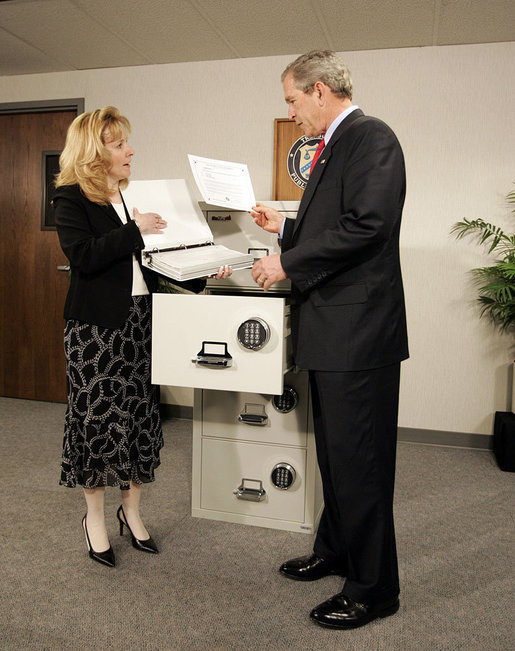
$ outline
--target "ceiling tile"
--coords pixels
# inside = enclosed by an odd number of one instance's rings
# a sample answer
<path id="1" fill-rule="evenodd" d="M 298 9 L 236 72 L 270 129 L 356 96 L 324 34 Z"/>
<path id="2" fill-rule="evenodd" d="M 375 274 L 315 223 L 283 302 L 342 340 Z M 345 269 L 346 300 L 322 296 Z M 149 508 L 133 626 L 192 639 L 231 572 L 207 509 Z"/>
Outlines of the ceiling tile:
<path id="1" fill-rule="evenodd" d="M 76 4 L 91 15 L 101 16 L 104 24 L 114 31 L 112 32 L 122 38 L 153 63 L 161 63 L 215 59 L 236 58 L 240 55 L 225 42 L 202 17 L 193 5 L 186 0 L 175 2 L 156 0 L 119 0 L 75 0 Z"/>
<path id="2" fill-rule="evenodd" d="M 149 62 L 128 45 L 116 37 L 98 22 L 89 17 L 71 2 L 63 0 L 46 0 L 42 2 L 9 2 L 0 4 L 0 25 L 11 33 L 57 61 L 62 65 L 68 65 L 76 69 L 129 66 Z"/>
<path id="3" fill-rule="evenodd" d="M 395 0 L 319 0 L 316 4 L 322 13 L 335 49 L 339 51 L 363 50 L 431 45 L 433 36 L 434 10 L 435 0 L 409 0 L 409 2 L 401 2 Z"/>
<path id="4" fill-rule="evenodd" d="M 327 49 L 331 47 L 323 27 L 318 21 L 310 0 L 283 1 L 271 0 L 261 0 L 257 2 L 235 2 L 231 0 L 191 0 L 212 25 L 227 38 L 242 57 L 257 57 L 267 55 L 278 55 L 304 52 L 313 48 Z"/>
<path id="5" fill-rule="evenodd" d="M 444 45 L 489 42 L 513 41 L 515 37 L 515 0 L 442 0 L 439 19 L 437 45 Z"/>
<path id="6" fill-rule="evenodd" d="M 0 75 L 16 75 L 70 70 L 70 68 L 45 56 L 41 52 L 0 28 Z"/>

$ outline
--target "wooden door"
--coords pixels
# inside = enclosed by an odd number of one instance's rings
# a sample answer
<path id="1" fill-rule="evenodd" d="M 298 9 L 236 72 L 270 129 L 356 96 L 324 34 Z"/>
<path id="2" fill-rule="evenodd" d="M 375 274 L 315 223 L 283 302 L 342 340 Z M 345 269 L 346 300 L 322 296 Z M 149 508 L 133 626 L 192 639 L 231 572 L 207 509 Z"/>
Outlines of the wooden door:
<path id="1" fill-rule="evenodd" d="M 56 230 L 42 230 L 41 223 L 42 187 L 42 151 L 60 151 L 64 145 L 67 128 L 76 115 L 75 111 L 62 110 L 47 112 L 0 115 L 0 392 L 2 396 L 58 402 L 66 402 L 65 362 L 63 344 L 63 308 L 68 286 L 68 274 L 56 268 L 67 265 L 67 260 L 60 248 Z"/>

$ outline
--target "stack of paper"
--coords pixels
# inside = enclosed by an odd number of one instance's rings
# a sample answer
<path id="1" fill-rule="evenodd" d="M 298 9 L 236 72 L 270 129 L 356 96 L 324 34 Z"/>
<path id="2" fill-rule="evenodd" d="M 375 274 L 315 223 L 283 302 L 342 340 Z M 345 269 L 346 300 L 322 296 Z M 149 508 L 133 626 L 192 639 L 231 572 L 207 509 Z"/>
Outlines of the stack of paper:
<path id="1" fill-rule="evenodd" d="M 233 271 L 251 267 L 254 262 L 253 256 L 239 253 L 222 245 L 209 245 L 188 249 L 151 253 L 143 253 L 143 264 L 148 267 L 166 276 L 179 281 L 183 281 L 215 274 L 221 266 L 228 265 L 232 267 Z"/>
<path id="2" fill-rule="evenodd" d="M 141 213 L 152 212 L 160 214 L 168 223 L 162 234 L 144 235 L 145 248 L 142 254 L 142 261 L 144 265 L 168 277 L 179 281 L 215 275 L 221 266 L 228 265 L 235 270 L 252 267 L 254 260 L 253 256 L 229 249 L 221 245 L 214 245 L 211 231 L 198 205 L 193 200 L 185 179 L 166 180 L 132 181 L 123 193 L 124 200 L 132 218 L 134 207 Z"/>

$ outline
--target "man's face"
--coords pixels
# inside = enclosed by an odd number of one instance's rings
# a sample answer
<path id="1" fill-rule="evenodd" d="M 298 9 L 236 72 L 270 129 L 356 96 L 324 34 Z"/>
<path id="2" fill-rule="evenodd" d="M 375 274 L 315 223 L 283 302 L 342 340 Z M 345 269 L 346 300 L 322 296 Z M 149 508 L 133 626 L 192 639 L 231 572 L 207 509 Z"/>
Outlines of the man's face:
<path id="1" fill-rule="evenodd" d="M 319 102 L 319 94 L 315 91 L 305 93 L 294 85 L 293 74 L 288 74 L 285 78 L 283 84 L 285 100 L 288 105 L 288 115 L 289 119 L 295 120 L 296 124 L 300 127 L 306 136 L 311 137 L 320 135 L 324 129 L 324 122 Z"/>

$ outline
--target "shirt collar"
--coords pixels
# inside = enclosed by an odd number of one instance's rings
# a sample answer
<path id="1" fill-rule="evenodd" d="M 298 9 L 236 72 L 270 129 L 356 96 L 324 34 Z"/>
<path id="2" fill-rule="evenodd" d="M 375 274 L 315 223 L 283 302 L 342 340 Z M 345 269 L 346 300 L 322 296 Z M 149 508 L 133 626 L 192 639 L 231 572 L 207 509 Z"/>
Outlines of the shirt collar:
<path id="1" fill-rule="evenodd" d="M 327 130 L 324 136 L 325 145 L 327 145 L 335 130 L 348 115 L 355 110 L 359 108 L 357 105 L 353 105 L 348 108 L 336 117 Z"/>

